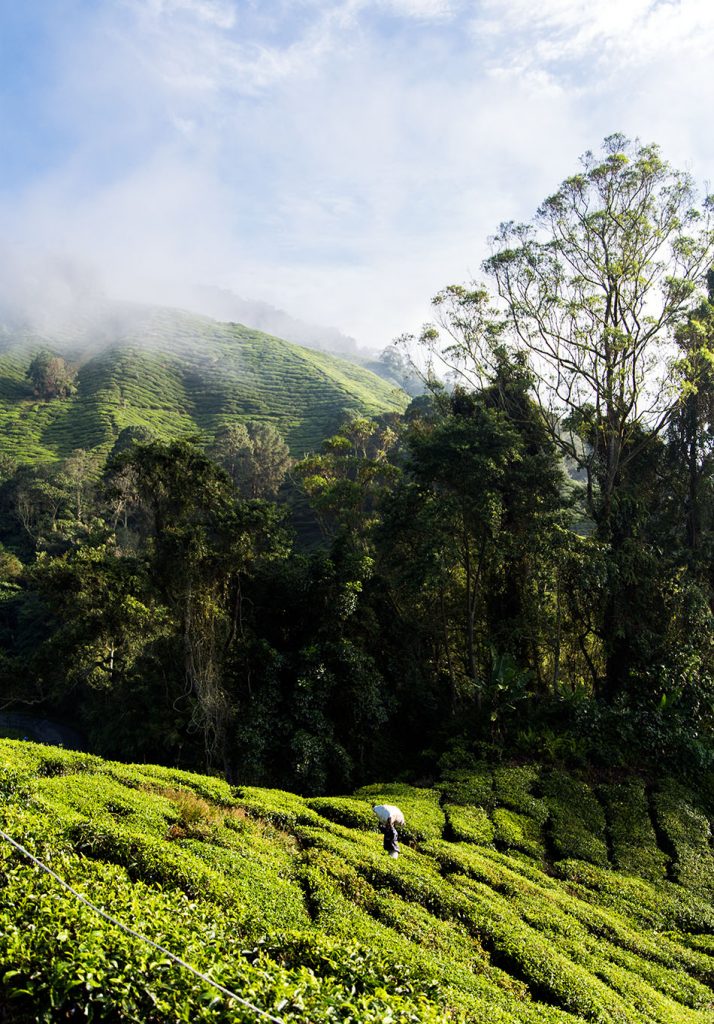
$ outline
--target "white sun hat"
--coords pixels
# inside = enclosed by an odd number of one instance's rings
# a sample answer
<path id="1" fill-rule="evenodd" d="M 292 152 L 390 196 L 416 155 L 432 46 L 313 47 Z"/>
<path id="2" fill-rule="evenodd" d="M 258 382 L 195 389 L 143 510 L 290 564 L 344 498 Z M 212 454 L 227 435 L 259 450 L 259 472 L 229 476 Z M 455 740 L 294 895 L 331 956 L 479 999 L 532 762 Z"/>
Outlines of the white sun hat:
<path id="1" fill-rule="evenodd" d="M 375 813 L 382 823 L 386 823 L 389 818 L 398 823 L 404 824 L 405 820 L 402 812 L 396 805 L 382 804 L 372 807 Z"/>

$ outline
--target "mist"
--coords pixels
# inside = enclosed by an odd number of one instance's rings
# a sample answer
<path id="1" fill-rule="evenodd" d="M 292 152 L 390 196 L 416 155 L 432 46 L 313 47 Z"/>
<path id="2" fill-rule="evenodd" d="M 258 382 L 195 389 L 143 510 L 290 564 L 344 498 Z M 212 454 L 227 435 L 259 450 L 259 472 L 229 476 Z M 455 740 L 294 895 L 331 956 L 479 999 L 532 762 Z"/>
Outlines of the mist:
<path id="1" fill-rule="evenodd" d="M 640 0 L 594 5 L 545 0 L 535 17 L 521 0 L 467 4 L 454 0 L 348 0 L 292 5 L 275 0 L 259 5 L 229 0 L 112 0 L 95 6 L 39 1 L 26 10 L 7 7 L 0 16 L 0 58 L 11 87 L 0 102 L 5 156 L 0 173 L 0 224 L 3 241 L 0 299 L 4 321 L 18 318 L 45 333 L 94 315 L 107 304 L 167 305 L 244 323 L 294 341 L 347 354 L 378 352 L 403 332 L 416 331 L 430 316 L 429 298 L 447 284 L 479 277 L 490 236 L 504 219 L 529 220 L 540 201 L 578 167 L 578 155 L 615 130 L 661 144 L 666 157 L 706 181 L 714 161 L 714 138 L 707 132 L 714 9 L 696 0 L 671 5 Z"/>
<path id="2" fill-rule="evenodd" d="M 353 358 L 367 359 L 375 354 L 366 349 L 360 350 L 355 340 L 333 327 L 305 322 L 265 302 L 247 299 L 215 286 L 176 282 L 147 280 L 120 288 L 103 279 L 98 267 L 68 256 L 17 252 L 2 254 L 3 271 L 0 275 L 0 325 L 16 338 L 19 333 L 35 346 L 40 339 L 52 340 L 71 337 L 75 348 L 94 347 L 104 341 L 115 341 L 125 335 L 141 333 L 141 326 L 157 307 L 167 307 L 224 322 L 235 322 L 301 345 Z"/>

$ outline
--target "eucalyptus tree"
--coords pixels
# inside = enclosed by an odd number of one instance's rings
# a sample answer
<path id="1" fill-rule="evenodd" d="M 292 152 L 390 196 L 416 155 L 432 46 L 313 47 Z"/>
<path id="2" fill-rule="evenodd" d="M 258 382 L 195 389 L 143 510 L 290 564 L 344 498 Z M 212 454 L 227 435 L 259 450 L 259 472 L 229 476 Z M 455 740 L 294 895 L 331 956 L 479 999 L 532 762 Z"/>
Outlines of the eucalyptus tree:
<path id="1" fill-rule="evenodd" d="M 609 536 L 613 503 L 622 471 L 651 440 L 664 432 L 679 402 L 673 373 L 676 359 L 675 333 L 696 303 L 699 288 L 714 255 L 711 197 L 699 208 L 692 178 L 664 161 L 656 145 L 643 145 L 618 134 L 605 138 L 602 154 L 585 153 L 580 172 L 566 179 L 539 208 L 531 224 L 504 223 L 493 241 L 494 251 L 484 268 L 494 278 L 512 335 L 527 352 L 538 381 L 538 392 L 561 446 L 587 473 L 589 506 L 603 536 Z"/>

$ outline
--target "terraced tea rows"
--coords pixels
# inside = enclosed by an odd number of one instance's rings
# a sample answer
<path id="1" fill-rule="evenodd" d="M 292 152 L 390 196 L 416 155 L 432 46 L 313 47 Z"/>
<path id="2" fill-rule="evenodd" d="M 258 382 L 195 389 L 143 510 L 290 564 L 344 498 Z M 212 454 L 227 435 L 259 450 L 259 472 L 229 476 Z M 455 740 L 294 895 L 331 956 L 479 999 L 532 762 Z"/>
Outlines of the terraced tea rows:
<path id="1" fill-rule="evenodd" d="M 648 789 L 636 778 L 594 788 L 573 775 L 525 766 L 452 772 L 432 789 L 395 784 L 368 787 L 348 797 L 303 798 L 279 791 L 227 786 L 223 781 L 152 766 L 128 766 L 37 745 L 2 740 L 0 747 L 1 826 L 111 914 L 174 952 L 214 979 L 285 1021 L 470 1021 L 482 1024 L 567 1024 L 589 1021 L 605 1024 L 709 1024 L 714 1018 L 714 923 L 710 813 L 693 794 L 672 783 Z M 231 1002 L 157 952 L 93 915 L 5 844 L 0 845 L 0 954 L 2 1002 L 10 1021 L 69 1019 L 243 1021 L 256 1019 L 249 1009 Z M 370 804 L 384 800 L 399 803 L 407 817 L 400 860 L 385 858 Z"/>
<path id="2" fill-rule="evenodd" d="M 214 434 L 226 421 L 263 419 L 278 426 L 296 457 L 316 448 L 348 417 L 400 410 L 406 406 L 406 396 L 369 371 L 326 354 L 309 350 L 236 324 L 224 324 L 170 309 L 137 309 L 110 329 L 90 331 L 85 327 L 74 337 L 29 337 L 6 331 L 0 336 L 0 453 L 25 462 L 67 456 L 74 448 L 108 448 L 126 426 L 147 426 L 161 438 L 190 433 Z M 32 355 L 43 347 L 59 353 L 78 368 L 78 393 L 70 398 L 45 402 L 35 398 L 25 376 Z"/>

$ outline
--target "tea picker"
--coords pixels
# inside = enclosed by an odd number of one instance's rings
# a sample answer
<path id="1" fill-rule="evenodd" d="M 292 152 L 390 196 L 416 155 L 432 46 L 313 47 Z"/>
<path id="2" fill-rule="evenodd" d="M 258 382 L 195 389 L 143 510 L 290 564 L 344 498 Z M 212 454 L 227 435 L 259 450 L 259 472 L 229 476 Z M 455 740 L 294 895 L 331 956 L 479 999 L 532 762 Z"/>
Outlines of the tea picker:
<path id="1" fill-rule="evenodd" d="M 395 859 L 399 857 L 398 834 L 396 828 L 396 824 L 404 824 L 405 820 L 402 812 L 397 806 L 385 804 L 373 806 L 373 809 L 379 820 L 384 836 L 383 845 L 385 850 L 391 858 Z"/>

